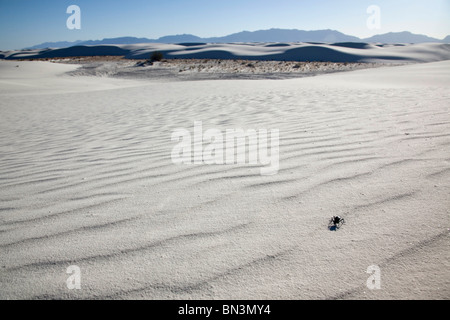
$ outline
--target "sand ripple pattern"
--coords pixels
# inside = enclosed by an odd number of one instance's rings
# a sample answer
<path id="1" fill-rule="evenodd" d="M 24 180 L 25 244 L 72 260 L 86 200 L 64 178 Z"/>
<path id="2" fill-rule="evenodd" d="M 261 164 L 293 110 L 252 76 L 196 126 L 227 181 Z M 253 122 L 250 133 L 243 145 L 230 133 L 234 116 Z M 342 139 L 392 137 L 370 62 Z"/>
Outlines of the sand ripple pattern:
<path id="1" fill-rule="evenodd" d="M 10 96 L 0 100 L 0 298 L 55 299 L 162 299 L 211 298 L 264 299 L 383 298 L 382 294 L 365 292 L 366 268 L 377 263 L 387 271 L 390 280 L 403 273 L 422 275 L 414 286 L 401 291 L 393 287 L 388 293 L 393 296 L 450 298 L 448 256 L 438 256 L 420 248 L 428 247 L 449 248 L 450 169 L 450 94 L 448 87 L 426 88 L 346 88 L 308 85 L 308 79 L 281 81 L 221 81 L 150 84 L 142 87 L 74 94 L 38 95 L 30 97 Z M 171 161 L 171 132 L 180 126 L 192 130 L 193 120 L 202 121 L 205 128 L 255 128 L 280 129 L 280 172 L 277 176 L 263 177 L 258 166 L 174 166 Z M 440 290 L 427 286 L 426 265 L 420 258 L 423 253 L 437 267 L 447 264 L 441 275 L 447 279 Z M 66 288 L 66 267 L 77 265 L 82 269 L 82 290 L 71 291 Z M 327 220 L 336 213 L 345 216 L 348 222 L 342 230 L 334 233 L 327 230 Z"/>

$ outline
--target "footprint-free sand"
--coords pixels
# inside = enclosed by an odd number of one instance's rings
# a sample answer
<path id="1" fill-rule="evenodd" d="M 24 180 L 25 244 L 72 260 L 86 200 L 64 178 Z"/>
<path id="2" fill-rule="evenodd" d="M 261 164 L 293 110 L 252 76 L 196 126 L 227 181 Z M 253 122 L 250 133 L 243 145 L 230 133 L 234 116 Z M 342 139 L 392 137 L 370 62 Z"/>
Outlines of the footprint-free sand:
<path id="1" fill-rule="evenodd" d="M 297 79 L 263 80 L 155 81 L 72 75 L 77 65 L 22 61 L 0 61 L 0 299 L 438 299 L 450 299 L 450 61 L 352 71 Z M 202 121 L 204 129 L 280 129 L 280 167 L 277 175 L 261 176 L 259 165 L 177 165 L 172 162 L 172 132 L 179 127 L 193 131 L 194 121 Z M 77 265 L 81 272 L 81 290 L 69 290 L 67 267 Z M 370 290 L 367 286 L 369 266 L 378 266 L 381 271 L 381 290 Z M 346 224 L 338 231 L 329 231 L 328 220 L 335 215 L 345 216 Z"/>

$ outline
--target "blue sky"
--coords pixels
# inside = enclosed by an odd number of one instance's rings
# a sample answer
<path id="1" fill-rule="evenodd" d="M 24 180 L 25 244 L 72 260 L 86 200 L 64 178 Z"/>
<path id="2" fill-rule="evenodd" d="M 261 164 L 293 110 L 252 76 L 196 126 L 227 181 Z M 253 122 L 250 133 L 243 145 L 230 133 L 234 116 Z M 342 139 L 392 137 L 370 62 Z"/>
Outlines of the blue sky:
<path id="1" fill-rule="evenodd" d="M 203 37 L 222 36 L 245 30 L 250 31 L 274 28 L 300 29 L 305 30 L 334 29 L 350 35 L 366 37 L 381 33 L 407 31 L 423 34 L 441 39 L 450 34 L 450 0 L 257 0 L 230 0 L 224 1 L 210 0 L 64 0 L 0 0 L 0 50 L 19 49 L 45 42 L 84 40 L 92 40 L 123 36 L 157 38 L 167 35 L 188 33 Z M 66 13 L 67 7 L 75 4 L 81 8 L 81 30 L 69 30 L 66 26 L 66 21 L 70 15 Z M 381 10 L 381 30 L 370 30 L 365 23 L 370 15 L 366 12 L 369 5 L 378 5 Z"/>

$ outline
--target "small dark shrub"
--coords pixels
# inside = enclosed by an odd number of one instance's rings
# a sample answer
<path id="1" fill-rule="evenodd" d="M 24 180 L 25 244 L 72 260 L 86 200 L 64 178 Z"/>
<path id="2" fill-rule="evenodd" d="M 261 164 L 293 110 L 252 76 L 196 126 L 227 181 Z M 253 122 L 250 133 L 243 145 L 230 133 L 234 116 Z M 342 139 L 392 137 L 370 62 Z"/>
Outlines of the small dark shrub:
<path id="1" fill-rule="evenodd" d="M 163 60 L 163 57 L 164 59 L 163 53 L 159 52 L 160 51 L 156 51 L 152 53 L 150 59 L 151 62 L 154 62 Z"/>

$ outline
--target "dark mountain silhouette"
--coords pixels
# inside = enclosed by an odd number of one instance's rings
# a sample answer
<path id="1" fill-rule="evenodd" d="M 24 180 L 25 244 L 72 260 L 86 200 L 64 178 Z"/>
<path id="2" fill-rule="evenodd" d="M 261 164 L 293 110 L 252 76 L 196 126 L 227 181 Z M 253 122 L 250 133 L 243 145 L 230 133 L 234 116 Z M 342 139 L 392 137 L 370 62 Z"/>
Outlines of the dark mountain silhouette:
<path id="1" fill-rule="evenodd" d="M 450 43 L 450 35 L 443 40 L 432 38 L 424 35 L 414 34 L 410 32 L 403 32 L 383 34 L 364 39 L 347 35 L 335 30 L 323 30 L 307 31 L 292 29 L 269 29 L 271 30 L 248 31 L 244 31 L 221 37 L 201 38 L 194 35 L 188 34 L 164 36 L 158 39 L 154 39 L 130 37 L 109 38 L 101 40 L 78 41 L 72 42 L 48 42 L 28 48 L 26 49 L 61 48 L 79 45 L 96 45 L 119 44 L 156 43 L 167 43 L 171 44 L 180 43 L 222 43 L 245 42 L 303 42 L 326 43 L 345 43 L 354 42 L 359 43 L 364 42 L 389 44 L 398 43 L 420 43 L 427 42 Z"/>

